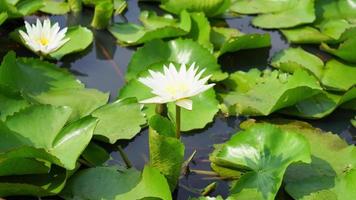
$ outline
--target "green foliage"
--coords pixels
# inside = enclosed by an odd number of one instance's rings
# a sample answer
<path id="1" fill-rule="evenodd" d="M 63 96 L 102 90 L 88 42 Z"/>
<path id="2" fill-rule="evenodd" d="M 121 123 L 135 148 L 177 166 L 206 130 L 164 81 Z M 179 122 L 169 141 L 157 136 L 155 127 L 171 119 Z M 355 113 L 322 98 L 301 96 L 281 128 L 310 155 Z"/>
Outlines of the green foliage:
<path id="1" fill-rule="evenodd" d="M 110 23 L 113 14 L 114 8 L 114 6 L 112 2 L 108 1 L 99 1 L 95 6 L 95 10 L 93 18 L 91 24 L 92 27 L 96 29 L 104 29 L 108 27 Z"/>
<path id="2" fill-rule="evenodd" d="M 230 192 L 233 197 L 239 199 L 274 199 L 281 185 L 284 174 L 288 166 L 299 161 L 306 163 L 310 163 L 310 152 L 308 143 L 303 136 L 299 135 L 292 131 L 286 131 L 270 124 L 258 124 L 250 127 L 246 130 L 238 133 L 211 154 L 210 160 L 216 165 L 226 168 L 245 172 L 242 176 L 232 187 Z"/>
<path id="3" fill-rule="evenodd" d="M 146 166 L 141 174 L 135 169 L 120 170 L 110 167 L 99 167 L 83 170 L 73 176 L 70 180 L 61 194 L 62 197 L 66 199 L 91 199 L 89 200 L 104 199 L 111 200 L 128 199 L 157 198 L 168 200 L 172 199 L 167 181 L 165 179 L 156 169 Z"/>
<path id="4" fill-rule="evenodd" d="M 68 13 L 70 10 L 68 3 L 65 1 L 60 1 L 48 0 L 44 0 L 44 6 L 39 10 L 42 12 L 55 15 L 62 15 Z"/>
<path id="5" fill-rule="evenodd" d="M 186 11 L 182 11 L 180 15 L 180 21 L 178 21 L 170 15 L 158 16 L 155 12 L 151 11 L 143 11 L 140 16 L 140 19 L 145 26 L 141 26 L 136 24 L 130 23 L 121 23 L 115 24 L 108 29 L 117 39 L 119 44 L 126 45 L 135 45 L 144 43 L 150 41 L 154 39 L 159 39 L 175 37 L 185 35 L 190 31 L 191 25 L 191 20 L 189 15 Z"/>
<path id="6" fill-rule="evenodd" d="M 141 112 L 141 105 L 138 104 L 136 98 L 126 98 L 128 99 L 117 100 L 117 101 L 99 108 L 92 113 L 92 117 L 93 116 L 100 120 L 96 129 L 94 134 L 101 137 L 98 137 L 98 139 L 102 139 L 111 143 L 115 143 L 117 140 L 124 139 L 131 139 L 141 130 L 141 126 L 145 124 L 146 120 L 144 116 Z"/>
<path id="7" fill-rule="evenodd" d="M 319 85 L 317 79 L 313 76 L 302 70 L 297 70 L 291 75 L 277 71 L 265 71 L 263 73 L 256 69 L 252 69 L 248 73 L 239 71 L 232 74 L 229 79 L 230 85 L 235 88 L 226 94 L 221 94 L 224 104 L 228 109 L 228 114 L 237 114 L 259 116 L 264 115 L 268 115 L 271 113 L 280 109 L 294 105 L 299 102 L 315 95 L 321 93 L 322 89 Z"/>
<path id="8" fill-rule="evenodd" d="M 185 148 L 183 143 L 178 139 L 176 137 L 174 125 L 167 119 L 163 117 L 158 115 L 154 115 L 149 121 L 149 145 L 150 161 L 150 165 L 159 170 L 167 178 L 171 191 L 174 191 L 178 182 L 179 177 L 181 173 L 181 168 L 184 161 L 184 152 Z"/>

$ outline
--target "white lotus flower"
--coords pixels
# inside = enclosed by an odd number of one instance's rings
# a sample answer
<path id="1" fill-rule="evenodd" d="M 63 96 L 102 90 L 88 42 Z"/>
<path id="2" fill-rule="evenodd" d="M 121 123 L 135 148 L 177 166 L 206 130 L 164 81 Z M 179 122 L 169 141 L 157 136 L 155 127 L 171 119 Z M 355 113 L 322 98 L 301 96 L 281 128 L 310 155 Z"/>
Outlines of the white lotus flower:
<path id="1" fill-rule="evenodd" d="M 67 27 L 61 30 L 57 22 L 52 27 L 49 19 L 45 19 L 42 24 L 38 18 L 36 23 L 31 25 L 25 21 L 26 33 L 21 30 L 19 32 L 22 38 L 28 47 L 35 52 L 41 55 L 46 55 L 51 53 L 55 51 L 69 41 L 69 38 L 64 38 L 67 31 Z"/>
<path id="2" fill-rule="evenodd" d="M 204 78 L 200 79 L 201 75 L 204 73 L 205 69 L 201 70 L 197 75 L 198 67 L 196 69 L 194 64 L 191 65 L 187 71 L 186 65 L 182 64 L 179 71 L 177 71 L 176 67 L 171 63 L 168 68 L 164 65 L 164 73 L 149 70 L 150 77 L 143 78 L 139 78 L 139 81 L 152 89 L 152 93 L 156 95 L 155 97 L 141 101 L 139 103 L 154 103 L 161 104 L 171 102 L 175 102 L 175 104 L 179 106 L 187 109 L 192 111 L 192 100 L 189 98 L 199 94 L 207 90 L 216 84 L 206 84 L 206 83 L 212 75 L 207 76 Z"/>

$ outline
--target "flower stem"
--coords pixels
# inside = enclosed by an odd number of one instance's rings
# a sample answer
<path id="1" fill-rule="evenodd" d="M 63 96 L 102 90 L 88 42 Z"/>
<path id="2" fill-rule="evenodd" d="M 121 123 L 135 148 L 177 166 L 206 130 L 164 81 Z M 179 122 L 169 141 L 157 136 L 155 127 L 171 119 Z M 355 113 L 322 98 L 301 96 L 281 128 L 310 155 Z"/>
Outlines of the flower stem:
<path id="1" fill-rule="evenodd" d="M 179 106 L 177 104 L 176 106 L 176 136 L 179 140 L 180 139 L 181 133 L 180 134 L 181 122 L 181 110 Z"/>
<path id="2" fill-rule="evenodd" d="M 128 158 L 128 157 L 120 145 L 118 145 L 118 150 L 120 154 L 120 155 L 125 163 L 127 167 L 127 168 L 131 168 L 132 166 L 132 165 L 129 159 Z"/>

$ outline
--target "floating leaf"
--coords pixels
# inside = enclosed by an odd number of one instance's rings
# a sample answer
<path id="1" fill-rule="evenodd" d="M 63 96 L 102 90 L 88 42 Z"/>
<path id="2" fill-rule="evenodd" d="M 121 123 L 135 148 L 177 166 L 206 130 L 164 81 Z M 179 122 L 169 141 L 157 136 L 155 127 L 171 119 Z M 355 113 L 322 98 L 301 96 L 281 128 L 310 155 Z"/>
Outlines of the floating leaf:
<path id="1" fill-rule="evenodd" d="M 107 151 L 107 150 L 93 142 L 90 142 L 82 154 L 82 157 L 93 166 L 100 166 L 110 159 L 110 155 Z"/>
<path id="2" fill-rule="evenodd" d="M 27 158 L 7 158 L 0 160 L 0 176 L 24 175 L 35 174 L 47 174 L 50 169 L 50 165 L 48 162 L 40 161 L 35 159 Z"/>
<path id="3" fill-rule="evenodd" d="M 264 13 L 279 12 L 290 9 L 296 5 L 298 1 L 294 0 L 276 0 L 272 1 L 258 0 L 252 0 L 254 1 L 248 0 L 238 0 L 234 2 L 233 2 L 229 9 L 234 12 L 240 13 L 243 14 L 253 14 Z"/>
<path id="4" fill-rule="evenodd" d="M 81 119 L 66 126 L 65 125 L 68 120 L 71 113 L 71 109 L 67 107 L 56 107 L 44 105 L 40 105 L 38 106 L 32 106 L 18 112 L 11 116 L 7 117 L 4 126 L 1 130 L 0 134 L 9 138 L 9 140 L 0 143 L 0 150 L 5 153 L 0 155 L 0 157 L 17 158 L 36 158 L 46 160 L 69 169 L 74 169 L 76 164 L 77 159 L 91 139 L 97 122 L 94 118 L 88 117 Z M 46 137 L 42 137 L 45 133 Z M 31 123 L 31 126 L 26 125 Z"/>
<path id="5" fill-rule="evenodd" d="M 31 104 L 25 100 L 24 100 L 20 94 L 20 93 L 15 92 L 11 92 L 11 90 L 7 89 L 4 88 L 0 86 L 0 103 L 1 101 L 0 108 L 0 120 L 5 120 L 7 116 L 11 115 L 20 110 L 29 106 Z"/>
<path id="6" fill-rule="evenodd" d="M 65 1 L 60 1 L 48 0 L 44 0 L 44 7 L 41 8 L 40 11 L 46 13 L 56 15 L 62 15 L 68 13 L 70 10 L 68 3 Z"/>
<path id="7" fill-rule="evenodd" d="M 293 27 L 299 25 L 308 23 L 312 23 L 315 19 L 314 0 L 299 0 L 296 5 L 282 11 L 278 12 L 271 13 L 259 15 L 252 20 L 253 25 L 263 28 L 286 28 Z"/>
<path id="8" fill-rule="evenodd" d="M 96 1 L 95 5 L 95 9 L 93 18 L 91 24 L 92 27 L 96 29 L 105 29 L 108 27 L 109 27 L 114 9 L 114 6 L 112 1 Z"/>
<path id="9" fill-rule="evenodd" d="M 71 178 L 63 191 L 60 195 L 66 199 L 91 199 L 89 200 L 104 199 L 110 200 L 129 199 L 156 198 L 171 200 L 171 196 L 169 187 L 165 179 L 156 169 L 146 166 L 140 177 L 140 173 L 134 169 L 122 170 L 118 170 L 114 168 L 106 167 L 100 167 L 85 169 L 76 174 Z"/>
<path id="10" fill-rule="evenodd" d="M 141 110 L 141 105 L 136 102 L 138 101 L 134 98 L 128 98 L 126 99 L 120 99 L 113 103 L 101 107 L 92 113 L 93 116 L 99 119 L 99 122 L 95 130 L 94 135 L 101 136 L 100 138 L 105 137 L 102 139 L 107 141 L 107 139 L 110 143 L 114 143 L 118 140 L 123 139 L 131 139 L 141 130 L 141 126 L 145 124 L 146 120 Z"/>
<path id="11" fill-rule="evenodd" d="M 238 51 L 244 49 L 249 49 L 267 47 L 271 45 L 270 36 L 269 34 L 245 34 L 233 29 L 227 28 L 217 27 L 213 27 L 211 37 L 212 42 L 218 49 L 218 56 L 228 52 L 233 52 Z"/>
<path id="12" fill-rule="evenodd" d="M 321 49 L 342 59 L 351 62 L 356 63 L 355 49 L 354 48 L 356 44 L 356 38 L 354 37 L 353 37 L 340 44 L 337 48 L 330 47 L 328 44 L 324 43 L 321 44 Z"/>
<path id="13" fill-rule="evenodd" d="M 185 148 L 183 143 L 178 139 L 176 137 L 175 129 L 173 124 L 167 119 L 159 115 L 155 115 L 149 119 L 149 145 L 150 161 L 150 165 L 159 170 L 166 177 L 168 182 L 170 186 L 171 191 L 174 191 L 178 182 L 181 172 L 181 168 L 184 161 L 184 152 Z"/>
<path id="14" fill-rule="evenodd" d="M 239 71 L 232 74 L 230 80 L 237 85 L 237 89 L 222 95 L 225 104 L 229 109 L 232 114 L 236 112 L 237 114 L 258 116 L 267 115 L 279 109 L 291 106 L 303 100 L 313 96 L 321 92 L 322 90 L 315 77 L 302 70 L 297 70 L 291 75 L 290 75 L 276 71 L 269 72 L 269 71 L 262 73 L 256 70 L 252 70 L 247 73 Z"/>
<path id="15" fill-rule="evenodd" d="M 190 12 L 203 12 L 209 17 L 223 14 L 230 4 L 230 0 L 207 0 L 203 1 L 199 0 L 162 0 L 161 3 L 160 7 L 169 12 L 171 12 L 177 14 L 184 10 L 186 10 Z"/>
<path id="16" fill-rule="evenodd" d="M 109 31 L 118 39 L 118 43 L 125 45 L 135 45 L 144 43 L 155 39 L 159 39 L 168 38 L 186 35 L 190 31 L 191 25 L 191 20 L 189 15 L 186 11 L 182 11 L 180 15 L 180 21 L 178 21 L 170 15 L 161 16 L 157 16 L 157 14 L 152 11 L 145 11 L 141 13 L 140 20 L 144 23 L 144 27 L 139 25 L 131 23 L 121 23 L 115 24 L 109 28 Z"/>
<path id="17" fill-rule="evenodd" d="M 172 62 L 181 64 L 183 63 L 188 65 L 194 63 L 202 69 L 206 68 L 204 75 L 213 74 L 212 80 L 221 80 L 225 78 L 215 57 L 208 50 L 197 43 L 189 39 L 176 39 L 168 42 L 164 42 L 160 40 L 156 40 L 148 42 L 134 53 L 130 62 L 128 68 L 125 78 L 129 80 L 136 78 L 139 73 L 147 70 L 151 66 L 155 64 L 162 64 L 163 68 L 163 63 Z"/>
<path id="18" fill-rule="evenodd" d="M 35 196 L 39 197 L 56 195 L 62 190 L 65 184 L 67 179 L 71 174 L 71 172 L 57 166 L 53 166 L 48 174 L 38 174 L 15 176 L 10 176 L 6 177 L 1 177 L 0 184 L 0 197 L 15 196 Z"/>
<path id="19" fill-rule="evenodd" d="M 292 43 L 301 44 L 319 44 L 323 42 L 327 42 L 333 39 L 322 33 L 317 29 L 313 27 L 307 26 L 302 26 L 304 27 L 300 27 L 289 29 L 282 29 L 281 31 L 286 38 L 287 38 L 288 42 Z"/>
<path id="20" fill-rule="evenodd" d="M 236 134 L 227 142 L 223 144 L 221 148 L 216 150 L 209 159 L 215 164 L 227 168 L 235 170 L 245 171 L 244 175 L 232 186 L 231 193 L 235 199 L 273 199 L 278 191 L 281 185 L 284 173 L 288 166 L 299 161 L 307 163 L 310 162 L 310 154 L 309 145 L 303 136 L 297 134 L 292 131 L 285 131 L 275 126 L 268 124 L 258 124 Z"/>
<path id="21" fill-rule="evenodd" d="M 194 13 L 190 13 L 191 21 L 191 26 L 190 33 L 185 37 L 190 38 L 191 38 L 195 41 L 196 41 L 200 44 L 206 48 L 211 51 L 213 50 L 213 46 L 211 42 L 210 41 L 211 28 L 210 23 L 207 18 L 203 12 L 192 12 Z"/>

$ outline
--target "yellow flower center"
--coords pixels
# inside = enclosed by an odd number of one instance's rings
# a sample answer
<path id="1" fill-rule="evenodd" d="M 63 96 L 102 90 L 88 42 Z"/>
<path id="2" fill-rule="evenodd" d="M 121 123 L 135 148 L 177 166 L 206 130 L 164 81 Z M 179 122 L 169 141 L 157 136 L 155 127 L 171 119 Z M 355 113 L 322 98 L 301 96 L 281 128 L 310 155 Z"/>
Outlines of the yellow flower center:
<path id="1" fill-rule="evenodd" d="M 46 37 L 42 37 L 39 39 L 39 43 L 44 46 L 48 45 L 49 42 L 47 38 Z"/>
<path id="2" fill-rule="evenodd" d="M 183 93 L 187 91 L 188 90 L 188 86 L 186 84 L 182 83 L 178 83 L 178 84 L 171 85 L 167 85 L 165 89 L 167 93 L 168 93 L 173 96 L 177 95 L 177 93 Z"/>

